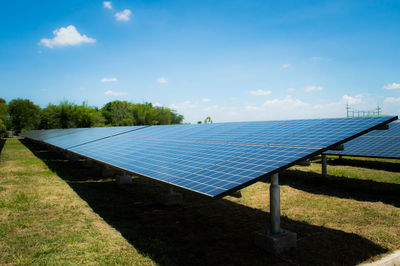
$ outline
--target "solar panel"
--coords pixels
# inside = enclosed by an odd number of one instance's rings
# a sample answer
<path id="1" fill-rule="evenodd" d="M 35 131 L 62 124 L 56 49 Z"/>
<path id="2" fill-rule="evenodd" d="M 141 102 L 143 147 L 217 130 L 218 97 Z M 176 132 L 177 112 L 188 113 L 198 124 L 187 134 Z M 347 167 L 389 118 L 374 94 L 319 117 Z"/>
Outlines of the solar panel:
<path id="1" fill-rule="evenodd" d="M 50 138 L 46 142 L 50 144 L 61 148 L 66 149 L 87 143 L 105 138 L 108 138 L 117 135 L 132 131 L 138 130 L 143 128 L 146 126 L 125 126 L 121 127 L 105 127 L 91 128 L 87 128 L 81 131 L 74 131 L 69 134 Z"/>
<path id="2" fill-rule="evenodd" d="M 72 133 L 82 131 L 88 129 L 86 128 L 71 128 L 69 129 L 59 129 L 39 130 L 32 130 L 27 132 L 23 132 L 21 135 L 25 137 L 39 141 L 46 141 L 50 139 L 50 138 L 67 135 Z"/>
<path id="3" fill-rule="evenodd" d="M 377 126 L 392 121 L 396 117 L 376 117 L 372 118 L 295 120 L 281 121 L 225 123 L 206 125 L 187 125 L 153 126 L 107 138 L 70 148 L 71 151 L 86 157 L 138 174 L 203 194 L 212 197 L 220 197 L 257 181 L 266 175 L 270 175 L 290 166 L 297 162 L 313 156 L 324 151 L 328 148 L 358 136 Z"/>
<path id="4" fill-rule="evenodd" d="M 400 158 L 400 122 L 394 122 L 389 124 L 389 129 L 385 130 L 380 130 L 372 131 L 364 135 L 345 143 L 344 144 L 344 150 L 340 151 L 335 151 L 329 150 L 323 154 L 332 155 L 339 155 L 356 156 L 365 157 L 388 158 Z"/>
<path id="5" fill-rule="evenodd" d="M 112 137 L 112 136 L 144 128 L 146 126 L 123 126 L 121 127 L 108 127 L 86 128 L 57 129 L 51 130 L 35 130 L 27 132 L 22 134 L 24 136 L 35 140 L 42 141 L 57 147 L 65 149 L 97 140 L 104 138 Z"/>

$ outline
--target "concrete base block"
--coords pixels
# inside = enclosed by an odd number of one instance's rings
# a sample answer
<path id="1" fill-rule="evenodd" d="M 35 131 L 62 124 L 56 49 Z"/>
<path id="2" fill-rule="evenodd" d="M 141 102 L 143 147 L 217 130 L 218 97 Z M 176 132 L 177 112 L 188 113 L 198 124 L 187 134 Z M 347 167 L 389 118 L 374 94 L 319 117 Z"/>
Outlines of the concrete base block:
<path id="1" fill-rule="evenodd" d="M 232 192 L 232 193 L 228 195 L 236 198 L 242 198 L 242 194 L 240 190 L 238 191 Z"/>
<path id="2" fill-rule="evenodd" d="M 131 175 L 124 173 L 120 175 L 117 175 L 116 178 L 116 182 L 118 185 L 131 184 L 132 184 L 132 179 Z"/>
<path id="3" fill-rule="evenodd" d="M 263 231 L 256 232 L 255 239 L 255 244 L 259 247 L 268 252 L 272 253 L 279 254 L 289 249 L 297 247 L 297 234 L 293 232 L 281 229 L 281 233 L 272 235 L 267 231 L 261 230 Z"/>
<path id="4" fill-rule="evenodd" d="M 311 160 L 309 159 L 307 159 L 303 161 L 297 163 L 297 165 L 302 166 L 311 166 Z"/>
<path id="5" fill-rule="evenodd" d="M 102 170 L 102 176 L 105 177 L 112 177 L 116 175 L 116 171 L 112 168 L 108 166 L 104 166 Z"/>
<path id="6" fill-rule="evenodd" d="M 161 204 L 165 206 L 171 206 L 182 205 L 183 203 L 183 195 L 180 193 L 170 190 L 170 192 L 162 197 L 161 200 Z"/>

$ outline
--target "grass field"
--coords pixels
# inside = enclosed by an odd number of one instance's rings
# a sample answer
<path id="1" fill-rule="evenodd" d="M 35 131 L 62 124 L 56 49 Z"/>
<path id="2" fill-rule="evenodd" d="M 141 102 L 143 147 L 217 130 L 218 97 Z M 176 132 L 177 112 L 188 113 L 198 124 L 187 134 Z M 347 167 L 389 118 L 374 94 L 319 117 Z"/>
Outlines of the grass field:
<path id="1" fill-rule="evenodd" d="M 227 197 L 218 201 L 186 192 L 184 206 L 166 207 L 159 203 L 160 196 L 169 189 L 159 183 L 140 177 L 134 177 L 132 185 L 117 186 L 111 178 L 101 178 L 100 167 L 84 168 L 82 162 L 70 162 L 43 146 L 16 139 L 8 139 L 3 147 L 0 158 L 0 264 L 82 264 L 193 265 L 266 265 L 270 264 L 331 265 L 351 265 L 368 260 L 373 260 L 400 247 L 400 160 L 386 160 L 355 158 L 340 160 L 330 159 L 328 169 L 329 179 L 324 179 L 319 175 L 321 166 L 317 158 L 310 167 L 296 166 L 280 174 L 281 189 L 282 227 L 298 233 L 298 248 L 279 256 L 268 254 L 256 248 L 253 243 L 253 232 L 266 227 L 269 216 L 269 184 L 260 182 L 243 190 L 241 199 Z"/>

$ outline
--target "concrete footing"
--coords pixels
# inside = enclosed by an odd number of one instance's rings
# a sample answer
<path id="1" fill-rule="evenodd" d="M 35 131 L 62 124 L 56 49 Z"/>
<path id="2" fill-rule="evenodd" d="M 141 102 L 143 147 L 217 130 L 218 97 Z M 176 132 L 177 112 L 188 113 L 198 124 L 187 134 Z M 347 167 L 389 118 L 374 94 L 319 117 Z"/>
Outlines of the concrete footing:
<path id="1" fill-rule="evenodd" d="M 297 165 L 304 166 L 311 166 L 311 160 L 310 159 L 306 159 L 306 160 L 298 162 Z"/>
<path id="2" fill-rule="evenodd" d="M 269 230 L 267 232 L 263 230 L 255 233 L 255 244 L 259 247 L 268 252 L 276 254 L 279 254 L 293 248 L 297 248 L 297 234 L 293 232 L 281 229 L 280 234 L 271 234 Z"/>
<path id="3" fill-rule="evenodd" d="M 131 184 L 132 184 L 132 176 L 126 173 L 122 173 L 124 174 L 117 175 L 116 178 L 116 182 L 118 185 Z"/>
<path id="4" fill-rule="evenodd" d="M 238 191 L 232 192 L 232 193 L 228 195 L 236 198 L 242 198 L 242 194 L 240 190 Z"/>
<path id="5" fill-rule="evenodd" d="M 177 192 L 176 192 L 171 188 L 167 194 L 163 195 L 163 196 L 161 199 L 161 204 L 165 206 L 183 205 L 183 196 L 181 193 Z"/>
<path id="6" fill-rule="evenodd" d="M 102 170 L 102 176 L 105 177 L 112 177 L 116 175 L 116 171 L 112 168 L 108 166 L 104 166 Z"/>

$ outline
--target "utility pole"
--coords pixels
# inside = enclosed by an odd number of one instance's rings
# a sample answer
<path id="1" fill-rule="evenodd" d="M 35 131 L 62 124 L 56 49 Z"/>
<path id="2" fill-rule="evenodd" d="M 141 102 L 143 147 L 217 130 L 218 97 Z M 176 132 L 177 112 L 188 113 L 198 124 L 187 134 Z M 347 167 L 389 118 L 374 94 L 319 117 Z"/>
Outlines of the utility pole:
<path id="1" fill-rule="evenodd" d="M 381 109 L 378 103 L 377 109 L 378 117 L 380 114 Z"/>

